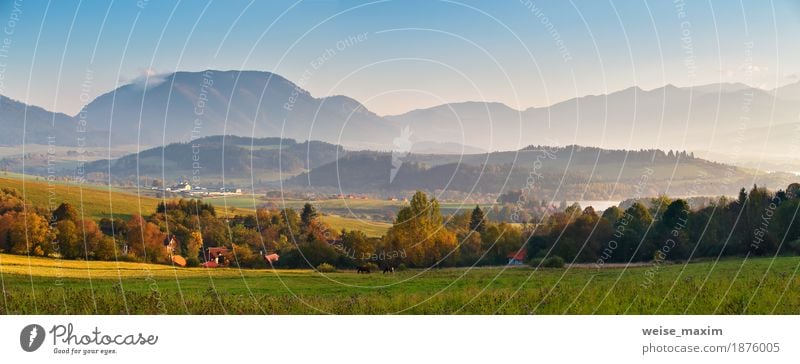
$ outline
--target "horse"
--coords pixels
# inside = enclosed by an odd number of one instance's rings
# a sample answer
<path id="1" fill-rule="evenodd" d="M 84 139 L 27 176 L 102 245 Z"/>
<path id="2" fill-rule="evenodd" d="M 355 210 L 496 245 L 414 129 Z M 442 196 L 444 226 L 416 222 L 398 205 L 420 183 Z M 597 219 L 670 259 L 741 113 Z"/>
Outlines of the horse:
<path id="1" fill-rule="evenodd" d="M 363 273 L 368 274 L 372 272 L 368 266 L 360 266 L 358 267 L 357 268 L 357 274 Z"/>
<path id="2" fill-rule="evenodd" d="M 395 271 L 393 266 L 387 266 L 383 268 L 383 274 L 390 273 L 394 273 L 394 271 Z"/>

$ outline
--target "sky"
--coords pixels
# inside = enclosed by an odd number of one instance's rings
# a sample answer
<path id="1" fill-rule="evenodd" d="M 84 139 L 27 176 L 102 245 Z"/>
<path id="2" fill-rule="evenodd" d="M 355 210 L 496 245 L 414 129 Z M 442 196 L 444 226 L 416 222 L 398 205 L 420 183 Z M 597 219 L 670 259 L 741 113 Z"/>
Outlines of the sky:
<path id="1" fill-rule="evenodd" d="M 450 102 L 471 101 L 498 101 L 518 109 L 548 105 L 578 96 L 607 93 L 634 86 L 650 89 L 670 84 L 684 86 L 737 81 L 765 89 L 800 81 L 800 41 L 800 1 L 744 1 L 728 0 L 684 1 L 566 1 L 497 0 L 491 1 L 384 0 L 376 1 L 315 0 L 303 1 L 195 0 L 60 0 L 56 1 L 0 0 L 0 94 L 29 104 L 73 115 L 95 97 L 147 75 L 210 69 L 271 71 L 300 84 L 317 97 L 342 94 L 355 98 L 380 115 L 391 115 Z"/>

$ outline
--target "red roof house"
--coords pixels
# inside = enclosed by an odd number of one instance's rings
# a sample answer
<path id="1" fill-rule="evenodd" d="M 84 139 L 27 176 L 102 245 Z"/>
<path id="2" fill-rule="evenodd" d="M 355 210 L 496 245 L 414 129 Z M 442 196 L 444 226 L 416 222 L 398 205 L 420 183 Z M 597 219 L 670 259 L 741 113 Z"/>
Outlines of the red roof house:
<path id="1" fill-rule="evenodd" d="M 508 265 L 519 265 L 524 264 L 524 262 L 526 258 L 526 251 L 523 247 L 521 249 L 515 252 L 513 252 L 507 255 L 508 261 Z"/>

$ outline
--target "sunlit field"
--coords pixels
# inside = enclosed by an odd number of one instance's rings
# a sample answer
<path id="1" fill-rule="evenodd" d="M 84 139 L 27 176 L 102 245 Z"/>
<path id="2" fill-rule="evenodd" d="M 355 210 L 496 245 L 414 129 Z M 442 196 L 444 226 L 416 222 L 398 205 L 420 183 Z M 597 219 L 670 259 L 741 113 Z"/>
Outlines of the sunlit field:
<path id="1" fill-rule="evenodd" d="M 80 185 L 71 183 L 59 182 L 48 183 L 43 177 L 27 176 L 10 174 L 0 178 L 0 186 L 14 188 L 22 193 L 27 201 L 36 206 L 53 208 L 62 202 L 67 203 L 81 210 L 85 217 L 95 219 L 112 216 L 122 218 L 128 218 L 134 214 L 146 215 L 152 213 L 160 199 L 123 192 L 116 188 L 91 185 Z M 49 206 L 51 198 L 55 206 Z"/>
<path id="2" fill-rule="evenodd" d="M 400 271 L 393 274 L 356 274 L 353 270 L 322 274 L 311 270 L 241 270 L 233 268 L 174 268 L 169 266 L 122 262 L 69 261 L 1 254 L 0 259 L 4 295 L 0 307 L 0 313 L 7 314 L 314 314 L 322 313 L 359 314 L 403 313 L 408 314 L 712 314 L 797 314 L 800 309 L 800 279 L 796 275 L 800 257 L 739 259 L 683 264 L 596 269 L 587 267 L 537 270 L 529 267 L 457 268 Z"/>

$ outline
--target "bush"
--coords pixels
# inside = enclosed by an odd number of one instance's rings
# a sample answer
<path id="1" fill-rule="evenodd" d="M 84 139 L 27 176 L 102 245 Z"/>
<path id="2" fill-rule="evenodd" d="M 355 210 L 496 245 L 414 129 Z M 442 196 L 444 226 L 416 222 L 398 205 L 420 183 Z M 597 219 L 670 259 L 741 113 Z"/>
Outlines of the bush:
<path id="1" fill-rule="evenodd" d="M 364 267 L 368 268 L 371 271 L 379 271 L 380 269 L 377 264 L 370 262 L 368 262 L 364 264 Z"/>
<path id="2" fill-rule="evenodd" d="M 403 271 L 407 270 L 407 266 L 404 264 L 402 263 L 398 265 L 396 269 L 398 271 Z"/>
<path id="3" fill-rule="evenodd" d="M 788 243 L 789 249 L 790 250 L 795 253 L 798 254 L 800 254 L 800 239 L 796 240 L 795 240 Z"/>
<path id="4" fill-rule="evenodd" d="M 529 265 L 533 267 L 554 268 L 563 268 L 565 263 L 564 259 L 558 256 L 552 256 L 545 259 L 536 258 L 538 259 L 533 259 L 529 261 Z"/>
<path id="5" fill-rule="evenodd" d="M 316 267 L 317 271 L 324 273 L 328 273 L 335 272 L 336 270 L 336 268 L 332 265 L 328 263 L 322 263 Z"/>
<path id="6" fill-rule="evenodd" d="M 198 258 L 194 257 L 196 258 L 189 258 L 185 261 L 187 261 L 187 267 L 196 267 L 200 266 L 200 262 Z"/>

